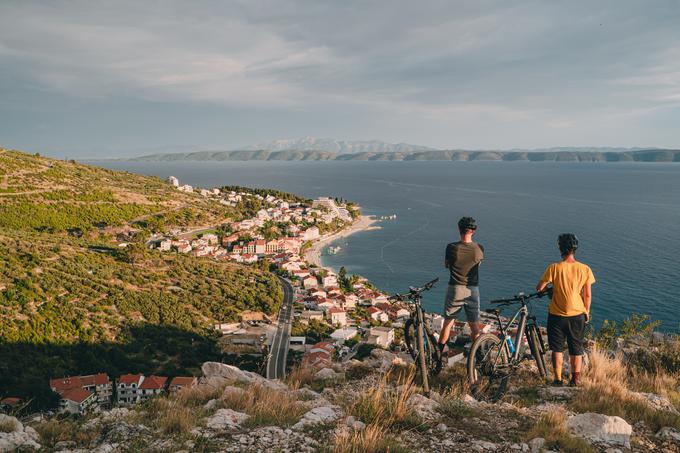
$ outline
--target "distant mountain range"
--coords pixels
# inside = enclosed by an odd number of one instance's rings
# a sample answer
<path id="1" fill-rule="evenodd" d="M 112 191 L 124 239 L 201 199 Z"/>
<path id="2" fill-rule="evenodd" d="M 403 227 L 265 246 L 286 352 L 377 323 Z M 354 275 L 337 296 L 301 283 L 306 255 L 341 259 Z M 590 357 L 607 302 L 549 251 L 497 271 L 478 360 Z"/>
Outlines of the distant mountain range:
<path id="1" fill-rule="evenodd" d="M 627 161 L 650 162 L 680 162 L 680 150 L 651 148 L 573 147 L 560 147 L 528 150 L 524 149 L 496 150 L 439 150 L 422 146 L 401 143 L 393 144 L 376 140 L 366 141 L 350 141 L 312 138 L 308 137 L 295 140 L 280 140 L 248 146 L 238 150 L 222 151 L 198 151 L 175 153 L 156 153 L 125 160 L 138 161 L 308 161 L 330 160 L 347 161 L 351 160 L 364 161 L 477 161 L 481 160 L 498 161 L 555 161 L 578 162 L 614 162 Z"/>

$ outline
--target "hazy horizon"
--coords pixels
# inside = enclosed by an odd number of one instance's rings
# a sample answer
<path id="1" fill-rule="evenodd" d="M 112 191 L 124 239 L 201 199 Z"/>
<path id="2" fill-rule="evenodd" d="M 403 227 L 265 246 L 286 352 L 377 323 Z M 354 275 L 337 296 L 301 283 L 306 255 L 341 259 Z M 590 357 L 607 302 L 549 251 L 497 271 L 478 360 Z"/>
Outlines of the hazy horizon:
<path id="1" fill-rule="evenodd" d="M 0 145 L 59 157 L 90 158 L 133 157 L 158 150 L 229 150 L 285 137 L 331 137 L 342 140 L 383 140 L 390 143 L 408 143 L 438 149 L 527 149 L 561 147 L 637 147 L 680 148 L 680 27 L 680 3 L 620 1 L 554 3 L 522 1 L 392 3 L 390 9 L 379 3 L 286 1 L 282 2 L 148 2 L 56 1 L 47 3 L 31 0 L 0 3 Z"/>

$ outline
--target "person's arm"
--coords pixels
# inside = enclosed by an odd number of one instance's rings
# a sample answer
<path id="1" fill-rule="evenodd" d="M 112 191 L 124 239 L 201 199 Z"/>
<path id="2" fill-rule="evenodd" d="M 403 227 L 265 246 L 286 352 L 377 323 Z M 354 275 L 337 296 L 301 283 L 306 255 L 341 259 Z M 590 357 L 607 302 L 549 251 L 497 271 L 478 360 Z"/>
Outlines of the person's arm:
<path id="1" fill-rule="evenodd" d="M 449 261 L 448 257 L 449 257 L 450 244 L 446 246 L 445 252 L 444 267 L 448 269 L 449 267 Z"/>
<path id="2" fill-rule="evenodd" d="M 590 309 L 592 298 L 592 293 L 591 284 L 587 283 L 582 289 L 581 293 L 585 308 L 586 312 L 586 322 L 588 322 L 590 318 Z"/>
<path id="3" fill-rule="evenodd" d="M 552 281 L 553 280 L 552 273 L 552 265 L 551 265 L 546 268 L 546 269 L 543 275 L 540 279 L 536 286 L 536 291 L 540 292 L 544 290 Z"/>

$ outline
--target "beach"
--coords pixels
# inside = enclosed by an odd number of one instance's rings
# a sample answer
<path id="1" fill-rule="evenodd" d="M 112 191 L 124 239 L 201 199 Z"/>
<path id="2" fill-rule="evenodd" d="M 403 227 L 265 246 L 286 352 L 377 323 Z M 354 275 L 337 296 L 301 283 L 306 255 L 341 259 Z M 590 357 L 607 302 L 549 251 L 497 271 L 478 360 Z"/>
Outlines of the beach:
<path id="1" fill-rule="evenodd" d="M 362 215 L 351 224 L 339 231 L 331 234 L 322 236 L 313 242 L 312 246 L 304 253 L 304 259 L 311 265 L 315 265 L 319 267 L 323 267 L 321 261 L 321 254 L 323 249 L 331 243 L 341 238 L 349 236 L 358 232 L 372 229 L 380 227 L 374 226 L 379 220 L 374 216 L 366 216 Z"/>

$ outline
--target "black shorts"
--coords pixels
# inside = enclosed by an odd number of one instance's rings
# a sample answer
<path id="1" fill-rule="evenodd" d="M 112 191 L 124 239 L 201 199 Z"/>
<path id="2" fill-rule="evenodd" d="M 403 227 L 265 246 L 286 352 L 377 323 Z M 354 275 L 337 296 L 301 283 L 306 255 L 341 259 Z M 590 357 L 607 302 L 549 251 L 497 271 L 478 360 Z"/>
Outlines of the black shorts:
<path id="1" fill-rule="evenodd" d="M 585 314 L 567 317 L 549 314 L 547 324 L 548 343 L 551 350 L 555 352 L 563 352 L 565 348 L 565 341 L 568 346 L 568 351 L 571 356 L 583 355 L 584 333 L 585 335 L 586 318 Z"/>

